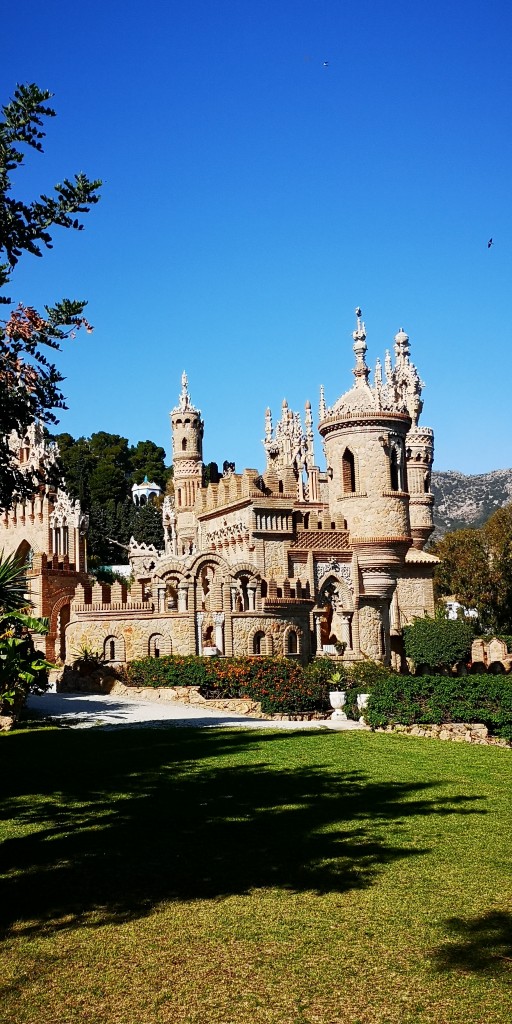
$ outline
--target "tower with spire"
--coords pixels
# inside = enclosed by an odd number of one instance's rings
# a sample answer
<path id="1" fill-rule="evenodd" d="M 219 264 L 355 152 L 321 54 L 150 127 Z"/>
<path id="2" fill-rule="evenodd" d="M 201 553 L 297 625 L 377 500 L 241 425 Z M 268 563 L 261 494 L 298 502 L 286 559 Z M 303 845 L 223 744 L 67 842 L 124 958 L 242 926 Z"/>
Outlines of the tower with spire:
<path id="1" fill-rule="evenodd" d="M 196 547 L 196 524 L 193 511 L 197 496 L 202 486 L 203 464 L 202 458 L 203 454 L 202 448 L 204 425 L 200 411 L 192 403 L 188 388 L 188 377 L 184 370 L 181 380 L 181 389 L 177 406 L 170 412 L 172 435 L 172 459 L 174 470 L 174 503 L 177 522 L 177 537 L 178 549 L 181 554 L 189 553 Z"/>
<path id="2" fill-rule="evenodd" d="M 410 592 L 417 590 L 409 552 L 412 545 L 419 551 L 414 561 L 435 562 L 427 553 L 419 554 L 433 529 L 432 516 L 433 497 L 430 491 L 430 471 L 433 455 L 433 431 L 417 426 L 422 407 L 422 383 L 410 356 L 409 337 L 401 328 L 395 337 L 394 362 L 386 351 L 383 376 L 381 362 L 377 360 L 372 386 L 367 358 L 366 327 L 357 307 L 353 344 L 355 359 L 353 387 L 328 408 L 321 388 L 319 431 L 323 439 L 329 481 L 328 496 L 331 520 L 342 518 L 349 533 L 354 562 L 360 583 L 357 618 L 359 632 L 374 633 L 373 649 L 389 659 L 392 625 L 398 630 L 400 586 L 404 594 L 403 578 L 408 577 Z M 417 597 L 419 604 L 424 599 L 423 582 Z M 368 635 L 361 648 L 370 651 Z M 380 622 L 381 641 L 374 629 Z"/>

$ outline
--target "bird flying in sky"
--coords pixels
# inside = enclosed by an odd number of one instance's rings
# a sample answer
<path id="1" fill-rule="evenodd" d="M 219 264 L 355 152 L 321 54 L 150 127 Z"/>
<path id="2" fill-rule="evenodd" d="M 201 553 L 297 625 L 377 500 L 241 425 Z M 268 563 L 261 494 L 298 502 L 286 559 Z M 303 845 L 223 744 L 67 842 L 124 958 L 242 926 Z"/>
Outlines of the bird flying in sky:
<path id="1" fill-rule="evenodd" d="M 489 250 L 493 244 L 494 244 L 492 236 L 488 241 L 487 246 Z"/>

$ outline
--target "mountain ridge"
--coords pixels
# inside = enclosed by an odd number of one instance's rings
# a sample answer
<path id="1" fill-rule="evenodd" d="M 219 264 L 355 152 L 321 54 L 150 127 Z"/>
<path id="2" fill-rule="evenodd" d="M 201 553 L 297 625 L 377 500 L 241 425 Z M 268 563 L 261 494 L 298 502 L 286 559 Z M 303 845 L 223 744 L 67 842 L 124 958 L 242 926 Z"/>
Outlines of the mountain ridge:
<path id="1" fill-rule="evenodd" d="M 457 470 L 433 471 L 431 488 L 435 498 L 434 513 L 435 530 L 432 539 L 438 539 L 449 531 L 469 527 L 479 527 L 499 508 L 512 502 L 512 468 L 496 470 L 481 474 L 464 474 Z"/>

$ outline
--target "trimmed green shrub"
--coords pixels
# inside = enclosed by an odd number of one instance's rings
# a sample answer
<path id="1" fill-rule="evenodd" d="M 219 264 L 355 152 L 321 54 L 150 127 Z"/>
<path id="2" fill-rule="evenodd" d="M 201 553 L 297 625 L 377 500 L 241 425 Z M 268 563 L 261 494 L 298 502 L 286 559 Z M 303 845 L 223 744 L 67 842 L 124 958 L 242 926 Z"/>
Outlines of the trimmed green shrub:
<path id="1" fill-rule="evenodd" d="M 417 665 L 425 665 L 432 669 L 452 666 L 458 662 L 465 661 L 469 658 L 474 634 L 473 625 L 463 620 L 452 620 L 426 617 L 415 619 L 413 623 L 405 627 L 403 631 L 406 656 Z"/>
<path id="2" fill-rule="evenodd" d="M 404 676 L 394 675 L 375 684 L 371 691 L 365 718 L 373 728 L 396 724 L 408 725 L 417 724 L 439 724 L 453 722 L 482 722 L 496 735 L 512 741 L 512 678 L 504 676 L 479 675 L 460 677 L 432 676 Z"/>

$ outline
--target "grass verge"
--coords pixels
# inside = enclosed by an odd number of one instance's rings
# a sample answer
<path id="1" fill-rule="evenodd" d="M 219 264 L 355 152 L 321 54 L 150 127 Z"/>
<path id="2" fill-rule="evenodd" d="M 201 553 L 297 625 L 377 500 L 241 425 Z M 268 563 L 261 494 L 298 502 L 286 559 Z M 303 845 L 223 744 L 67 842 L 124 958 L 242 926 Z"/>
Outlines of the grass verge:
<path id="1" fill-rule="evenodd" d="M 0 1021 L 133 1024 L 346 1024 L 508 1024 L 512 1012 L 511 751 L 361 733 L 254 732 L 171 728 L 167 730 L 24 730 L 1 738 L 3 791 L 1 924 L 2 930 Z"/>

